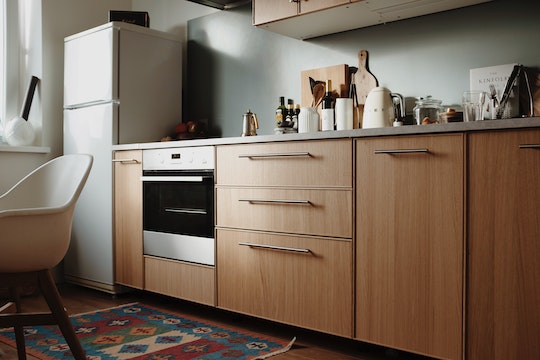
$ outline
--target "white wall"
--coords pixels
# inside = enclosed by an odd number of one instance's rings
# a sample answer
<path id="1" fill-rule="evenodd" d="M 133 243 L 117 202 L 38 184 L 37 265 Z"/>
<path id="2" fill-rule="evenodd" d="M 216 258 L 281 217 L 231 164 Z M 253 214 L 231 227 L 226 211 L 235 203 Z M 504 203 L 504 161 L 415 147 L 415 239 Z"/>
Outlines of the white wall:
<path id="1" fill-rule="evenodd" d="M 40 0 L 31 0 L 42 7 L 41 34 L 34 34 L 29 54 L 34 68 L 40 70 L 36 73 L 41 79 L 39 90 L 32 107 L 32 116 L 42 116 L 42 127 L 41 138 L 36 141 L 35 145 L 50 146 L 51 153 L 28 153 L 0 151 L 0 166 L 2 173 L 0 180 L 0 193 L 4 192 L 23 176 L 39 165 L 63 153 L 63 41 L 65 37 L 108 22 L 108 10 L 125 10 L 148 11 L 150 15 L 152 28 L 173 33 L 185 39 L 188 19 L 216 11 L 184 0 Z M 27 85 L 22 83 L 23 90 Z"/>

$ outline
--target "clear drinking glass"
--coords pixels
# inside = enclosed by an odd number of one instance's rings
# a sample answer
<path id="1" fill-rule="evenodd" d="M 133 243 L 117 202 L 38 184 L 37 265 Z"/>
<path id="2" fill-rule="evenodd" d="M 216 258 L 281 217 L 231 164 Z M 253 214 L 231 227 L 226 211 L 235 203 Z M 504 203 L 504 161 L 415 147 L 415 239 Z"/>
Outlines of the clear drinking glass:
<path id="1" fill-rule="evenodd" d="M 484 120 L 484 106 L 486 99 L 486 93 L 482 91 L 465 91 L 462 96 L 463 118 L 464 122 L 473 121 Z"/>

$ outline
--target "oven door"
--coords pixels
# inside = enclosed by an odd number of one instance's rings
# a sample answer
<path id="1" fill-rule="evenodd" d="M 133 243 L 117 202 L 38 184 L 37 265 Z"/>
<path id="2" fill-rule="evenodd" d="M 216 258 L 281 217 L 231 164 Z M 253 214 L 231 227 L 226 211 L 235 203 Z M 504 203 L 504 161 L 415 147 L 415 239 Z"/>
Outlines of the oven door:
<path id="1" fill-rule="evenodd" d="M 144 171 L 142 179 L 143 183 L 143 208 L 144 254 L 210 265 L 214 265 L 214 218 L 213 171 L 191 172 Z"/>

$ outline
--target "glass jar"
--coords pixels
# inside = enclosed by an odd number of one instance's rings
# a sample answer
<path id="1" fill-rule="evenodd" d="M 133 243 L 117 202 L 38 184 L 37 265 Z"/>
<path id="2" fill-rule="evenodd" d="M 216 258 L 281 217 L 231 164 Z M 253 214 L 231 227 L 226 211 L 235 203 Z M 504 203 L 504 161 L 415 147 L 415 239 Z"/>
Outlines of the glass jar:
<path id="1" fill-rule="evenodd" d="M 413 110 L 414 117 L 416 121 L 416 124 L 421 125 L 424 123 L 430 124 L 431 123 L 439 123 L 439 114 L 442 110 L 441 105 L 442 101 L 440 100 L 433 99 L 432 96 L 427 96 L 423 98 L 421 97 L 416 99 L 416 105 Z"/>

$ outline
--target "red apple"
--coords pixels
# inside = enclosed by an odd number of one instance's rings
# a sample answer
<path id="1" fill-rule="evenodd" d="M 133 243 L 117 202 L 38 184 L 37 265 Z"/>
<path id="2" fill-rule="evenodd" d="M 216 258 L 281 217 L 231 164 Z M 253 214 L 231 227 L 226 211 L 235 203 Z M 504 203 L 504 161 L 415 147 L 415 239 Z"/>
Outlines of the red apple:
<path id="1" fill-rule="evenodd" d="M 174 132 L 175 134 L 184 133 L 188 131 L 188 127 L 186 123 L 178 123 L 174 129 Z"/>

